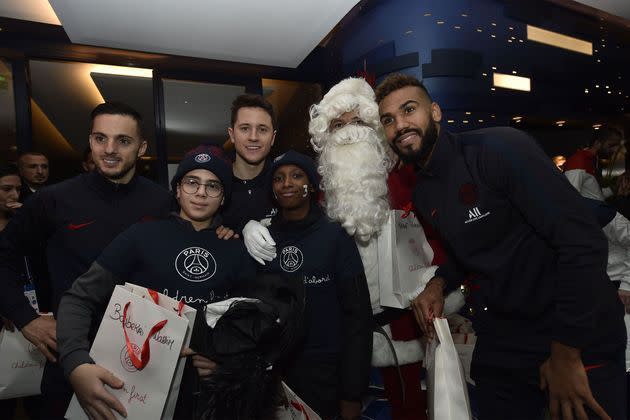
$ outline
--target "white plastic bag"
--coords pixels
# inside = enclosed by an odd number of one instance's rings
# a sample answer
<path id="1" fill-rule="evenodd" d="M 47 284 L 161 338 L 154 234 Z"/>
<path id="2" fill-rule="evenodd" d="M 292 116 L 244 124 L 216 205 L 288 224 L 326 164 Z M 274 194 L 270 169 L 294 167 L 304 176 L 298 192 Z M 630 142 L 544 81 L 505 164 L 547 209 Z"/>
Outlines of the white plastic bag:
<path id="1" fill-rule="evenodd" d="M 466 381 L 463 367 L 452 339 L 447 320 L 443 318 L 435 318 L 433 323 L 436 333 L 436 337 L 428 343 L 425 361 L 428 374 L 427 379 L 429 420 L 463 420 L 472 419 Z"/>

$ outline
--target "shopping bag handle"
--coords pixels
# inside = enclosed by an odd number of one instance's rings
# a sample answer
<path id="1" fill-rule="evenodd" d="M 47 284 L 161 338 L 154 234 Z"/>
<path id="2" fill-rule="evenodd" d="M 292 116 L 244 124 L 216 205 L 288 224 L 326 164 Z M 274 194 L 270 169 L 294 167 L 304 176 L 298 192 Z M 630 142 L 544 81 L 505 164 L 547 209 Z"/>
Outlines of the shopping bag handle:
<path id="1" fill-rule="evenodd" d="M 403 213 L 401 217 L 402 219 L 406 219 L 410 214 L 413 210 L 413 203 L 411 202 L 407 203 L 409 204 L 404 205 L 402 209 L 404 213 Z"/>
<path id="2" fill-rule="evenodd" d="M 124 333 L 127 350 L 132 363 L 136 369 L 141 370 L 147 365 L 150 359 L 150 351 L 149 340 L 167 324 L 168 320 L 163 320 L 154 325 L 147 336 L 141 350 L 141 357 L 139 358 L 135 355 L 125 327 L 127 316 L 127 312 L 131 302 L 127 302 L 124 306 L 122 327 Z"/>
<path id="3" fill-rule="evenodd" d="M 297 411 L 305 415 L 306 420 L 310 420 L 309 416 L 307 411 L 303 405 L 296 401 L 291 400 L 290 403 Z"/>
<path id="4" fill-rule="evenodd" d="M 150 296 L 155 303 L 159 305 L 159 294 L 154 290 L 147 288 L 147 290 Z M 178 315 L 181 317 L 182 312 L 185 305 L 184 301 L 180 300 L 178 303 L 178 307 L 172 309 L 175 309 Z"/>

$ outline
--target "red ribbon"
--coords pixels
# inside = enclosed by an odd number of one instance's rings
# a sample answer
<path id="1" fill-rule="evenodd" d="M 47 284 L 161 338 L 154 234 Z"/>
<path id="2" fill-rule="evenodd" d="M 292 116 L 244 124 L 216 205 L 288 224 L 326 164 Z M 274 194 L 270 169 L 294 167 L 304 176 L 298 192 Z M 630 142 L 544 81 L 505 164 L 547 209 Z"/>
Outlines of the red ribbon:
<path id="1" fill-rule="evenodd" d="M 159 297 L 158 293 L 154 290 L 150 289 L 147 289 L 148 292 L 151 297 L 155 303 L 159 305 Z"/>
<path id="2" fill-rule="evenodd" d="M 296 401 L 290 401 L 290 404 L 296 409 L 300 412 L 303 413 L 306 418 L 306 420 L 310 420 L 307 412 L 304 406 L 298 402 Z"/>
<path id="3" fill-rule="evenodd" d="M 400 217 L 403 219 L 407 218 L 409 216 L 413 209 L 413 205 L 412 202 L 409 202 L 409 203 L 404 206 L 403 206 L 402 210 L 404 211 L 403 215 Z"/>
<path id="4" fill-rule="evenodd" d="M 124 308 L 123 315 L 123 322 L 122 322 L 126 345 L 131 361 L 136 369 L 141 370 L 147 365 L 150 359 L 150 350 L 149 341 L 153 335 L 162 329 L 167 324 L 167 320 L 160 321 L 152 327 L 143 344 L 141 351 L 141 357 L 139 358 L 135 355 L 125 327 L 128 308 L 131 302 L 127 302 Z M 153 298 L 151 292 L 155 293 L 154 291 L 148 290 Z M 154 300 L 157 299 L 157 294 Z"/>

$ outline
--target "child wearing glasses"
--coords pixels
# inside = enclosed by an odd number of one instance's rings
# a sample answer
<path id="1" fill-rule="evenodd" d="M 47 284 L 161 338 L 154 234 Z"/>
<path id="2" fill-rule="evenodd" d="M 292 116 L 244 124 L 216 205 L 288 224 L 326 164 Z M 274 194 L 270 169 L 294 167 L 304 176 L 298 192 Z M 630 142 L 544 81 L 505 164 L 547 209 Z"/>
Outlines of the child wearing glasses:
<path id="1" fill-rule="evenodd" d="M 78 278 L 63 297 L 59 308 L 57 337 L 61 363 L 84 409 L 92 416 L 108 418 L 114 410 L 124 416 L 124 408 L 101 384 L 117 387 L 123 384 L 105 369 L 92 363 L 89 354 L 91 325 L 97 322 L 116 285 L 129 282 L 155 290 L 200 310 L 210 303 L 228 298 L 233 290 L 246 280 L 254 277 L 256 269 L 240 240 L 225 240 L 218 238 L 216 230 L 221 224 L 221 208 L 229 200 L 232 180 L 232 169 L 218 149 L 209 148 L 201 152 L 195 152 L 186 156 L 181 162 L 171 184 L 177 210 L 169 218 L 138 223 L 121 234 L 108 246 L 85 274 Z M 191 418 L 193 390 L 183 384 L 188 376 L 185 372 L 175 418 Z M 209 375 L 213 369 L 214 363 L 185 348 L 183 355 L 193 355 L 192 363 L 201 377 Z M 204 313 L 200 311 L 197 318 L 202 319 Z"/>

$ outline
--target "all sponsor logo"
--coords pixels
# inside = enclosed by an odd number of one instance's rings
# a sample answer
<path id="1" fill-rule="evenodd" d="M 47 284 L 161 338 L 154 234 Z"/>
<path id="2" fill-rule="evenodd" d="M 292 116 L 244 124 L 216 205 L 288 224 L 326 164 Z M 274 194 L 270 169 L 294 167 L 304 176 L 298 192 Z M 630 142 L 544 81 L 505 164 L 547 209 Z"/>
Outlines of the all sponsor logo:
<path id="1" fill-rule="evenodd" d="M 280 256 L 280 268 L 286 272 L 294 272 L 300 268 L 303 262 L 303 255 L 300 249 L 294 246 L 287 246 L 282 249 Z"/>
<path id="2" fill-rule="evenodd" d="M 195 282 L 203 282 L 211 278 L 216 272 L 217 266 L 216 261 L 211 253 L 204 248 L 196 247 L 190 247 L 181 251 L 177 256 L 175 260 L 175 266 L 176 270 L 181 277 L 188 281 Z"/>
<path id="3" fill-rule="evenodd" d="M 482 214 L 478 207 L 473 207 L 473 208 L 469 210 L 468 216 L 468 220 L 465 221 L 465 225 L 466 224 L 477 221 L 484 218 L 490 214 L 490 212 L 489 211 Z"/>

